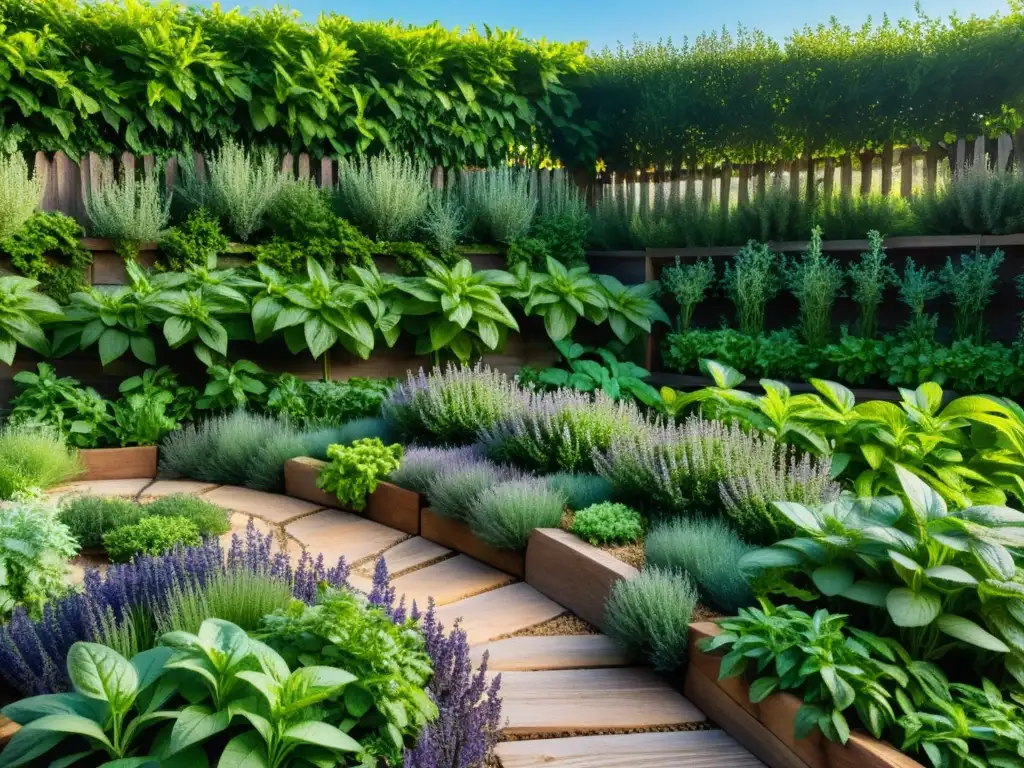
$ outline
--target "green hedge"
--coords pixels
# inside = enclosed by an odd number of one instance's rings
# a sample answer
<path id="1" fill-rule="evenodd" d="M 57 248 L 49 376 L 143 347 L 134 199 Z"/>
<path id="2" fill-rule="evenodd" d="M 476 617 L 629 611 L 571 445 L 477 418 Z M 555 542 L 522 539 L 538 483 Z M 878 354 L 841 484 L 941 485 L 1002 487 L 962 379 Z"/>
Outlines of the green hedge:
<path id="1" fill-rule="evenodd" d="M 926 18 L 853 30 L 835 25 L 797 31 L 782 45 L 757 32 L 701 36 L 684 45 L 638 43 L 632 48 L 587 57 L 583 44 L 523 40 L 516 31 L 448 31 L 436 25 L 417 28 L 388 23 L 362 23 L 329 13 L 308 24 L 282 9 L 243 12 L 145 3 L 75 4 L 74 0 L 8 0 L 0 10 L 0 149 L 65 150 L 68 154 L 166 151 L 186 145 L 207 149 L 228 134 L 242 141 L 330 155 L 390 149 L 451 166 L 500 162 L 509 152 L 544 146 L 570 166 L 600 160 L 613 169 L 676 162 L 773 160 L 792 157 L 810 147 L 819 154 L 943 140 L 958 135 L 1017 129 L 1024 86 L 1016 65 L 1024 39 L 1024 11 L 1013 7 L 1007 15 L 947 22 Z"/>

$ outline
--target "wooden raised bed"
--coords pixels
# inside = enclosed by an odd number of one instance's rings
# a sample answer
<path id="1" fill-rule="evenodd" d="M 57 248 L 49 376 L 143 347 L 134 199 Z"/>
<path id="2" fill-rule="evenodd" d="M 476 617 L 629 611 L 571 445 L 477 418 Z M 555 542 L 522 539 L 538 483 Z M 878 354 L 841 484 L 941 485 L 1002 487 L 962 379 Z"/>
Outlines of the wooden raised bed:
<path id="1" fill-rule="evenodd" d="M 511 550 L 502 550 L 492 547 L 480 540 L 468 525 L 460 521 L 437 514 L 427 506 L 420 511 L 420 535 L 424 538 L 467 555 L 521 579 L 525 577 L 525 553 Z"/>
<path id="2" fill-rule="evenodd" d="M 84 449 L 79 452 L 85 470 L 78 480 L 93 481 L 119 479 L 136 479 L 155 478 L 157 474 L 158 460 L 158 446 L 137 446 L 135 447 L 96 449 Z"/>
<path id="3" fill-rule="evenodd" d="M 340 504 L 337 497 L 322 490 L 316 485 L 316 477 L 327 462 L 307 457 L 300 457 L 286 461 L 284 469 L 286 494 L 326 507 L 343 508 L 382 524 L 413 535 L 420 534 L 420 512 L 422 500 L 420 494 L 401 488 L 391 483 L 381 482 L 373 493 L 368 497 L 366 507 L 358 512 Z"/>
<path id="4" fill-rule="evenodd" d="M 530 536 L 525 559 L 525 580 L 540 592 L 571 611 L 584 620 L 602 629 L 605 625 L 604 606 L 612 588 L 619 580 L 632 578 L 638 573 L 637 569 L 565 531 L 558 529 L 535 529 Z"/>
<path id="5" fill-rule="evenodd" d="M 816 730 L 806 739 L 795 739 L 793 723 L 801 701 L 790 693 L 775 693 L 757 704 L 750 702 L 748 681 L 737 677 L 718 681 L 721 654 L 700 652 L 698 645 L 702 639 L 716 635 L 722 630 L 710 621 L 690 624 L 689 653 L 684 692 L 687 697 L 732 736 L 771 768 L 922 768 L 921 764 L 891 746 L 864 733 L 853 732 L 846 746 L 828 741 Z"/>

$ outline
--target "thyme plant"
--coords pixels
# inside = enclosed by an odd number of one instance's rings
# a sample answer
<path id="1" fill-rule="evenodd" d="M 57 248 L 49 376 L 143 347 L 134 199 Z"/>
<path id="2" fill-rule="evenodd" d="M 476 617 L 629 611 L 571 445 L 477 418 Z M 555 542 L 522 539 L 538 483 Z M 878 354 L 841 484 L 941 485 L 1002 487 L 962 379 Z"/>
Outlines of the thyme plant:
<path id="1" fill-rule="evenodd" d="M 884 249 L 882 235 L 876 230 L 870 230 L 867 236 L 870 249 L 861 254 L 859 262 L 852 263 L 848 268 L 848 272 L 852 289 L 851 297 L 860 307 L 859 333 L 862 338 L 869 339 L 875 337 L 877 309 L 881 303 L 886 287 L 897 284 L 898 278 L 894 270 L 886 263 L 887 257 Z"/>
<path id="2" fill-rule="evenodd" d="M 982 253 L 960 255 L 958 266 L 949 257 L 940 275 L 943 288 L 950 297 L 954 307 L 955 335 L 957 339 L 968 339 L 980 344 L 984 336 L 984 312 L 995 292 L 994 288 L 998 275 L 998 270 L 1004 259 L 1003 251 L 996 249 L 990 256 Z"/>
<path id="3" fill-rule="evenodd" d="M 38 174 L 30 176 L 27 164 L 22 154 L 16 153 L 8 155 L 0 155 L 0 239 L 4 239 L 20 230 L 36 210 L 43 193 L 43 180 Z"/>
<path id="4" fill-rule="evenodd" d="M 908 257 L 906 263 L 903 274 L 898 283 L 900 299 L 908 306 L 911 315 L 907 330 L 910 337 L 929 336 L 935 323 L 925 317 L 925 302 L 937 298 L 941 292 L 941 286 L 935 272 L 924 267 L 918 267 L 912 259 Z"/>
<path id="5" fill-rule="evenodd" d="M 710 258 L 683 265 L 678 255 L 674 265 L 664 269 L 661 276 L 662 287 L 668 292 L 673 295 L 680 307 L 679 330 L 684 332 L 689 329 L 693 313 L 697 305 L 705 299 L 708 291 L 714 284 L 716 273 L 713 262 Z"/>
<path id="6" fill-rule="evenodd" d="M 723 283 L 727 294 L 736 307 L 737 325 L 742 334 L 754 336 L 759 335 L 764 331 L 765 306 L 780 290 L 780 258 L 765 244 L 750 240 L 737 254 L 731 264 L 726 262 Z"/>
<path id="7" fill-rule="evenodd" d="M 843 286 L 843 271 L 835 260 L 822 254 L 821 248 L 822 230 L 817 226 L 812 229 L 807 249 L 799 261 L 792 264 L 787 271 L 787 284 L 800 305 L 800 327 L 806 343 L 814 348 L 822 348 L 829 342 L 831 309 Z"/>

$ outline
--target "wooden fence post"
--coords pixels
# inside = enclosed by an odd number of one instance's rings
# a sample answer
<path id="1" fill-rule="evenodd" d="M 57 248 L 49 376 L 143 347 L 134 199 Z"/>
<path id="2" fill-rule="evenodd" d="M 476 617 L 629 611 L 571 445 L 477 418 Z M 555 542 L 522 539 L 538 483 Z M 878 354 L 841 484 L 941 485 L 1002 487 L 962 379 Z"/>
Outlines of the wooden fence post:
<path id="1" fill-rule="evenodd" d="M 730 162 L 727 160 L 723 162 L 720 179 L 719 201 L 720 209 L 724 212 L 729 209 L 731 190 L 731 180 L 732 170 Z"/>
<path id="2" fill-rule="evenodd" d="M 926 191 L 931 192 L 935 190 L 937 183 L 939 157 L 943 154 L 941 149 L 933 145 L 929 147 L 925 154 L 925 187 Z"/>
<path id="3" fill-rule="evenodd" d="M 1001 172 L 1007 171 L 1010 166 L 1013 146 L 1012 139 L 1008 133 L 1004 132 L 998 136 L 996 144 L 996 159 L 995 168 Z"/>
<path id="4" fill-rule="evenodd" d="M 806 190 L 805 194 L 808 201 L 812 201 L 815 196 L 816 187 L 815 168 L 813 152 L 809 146 L 805 151 L 805 162 L 807 175 L 805 186 Z"/>
<path id="5" fill-rule="evenodd" d="M 830 201 L 833 195 L 834 180 L 835 160 L 833 157 L 826 157 L 824 163 L 823 197 L 826 202 Z"/>
<path id="6" fill-rule="evenodd" d="M 984 135 L 979 135 L 974 141 L 973 163 L 977 165 L 981 164 L 987 167 L 986 143 L 986 139 Z"/>
<path id="7" fill-rule="evenodd" d="M 748 188 L 749 180 L 749 176 L 751 168 L 750 164 L 744 164 L 739 167 L 738 174 L 738 190 L 737 205 L 746 205 L 749 201 L 749 192 Z"/>
<path id="8" fill-rule="evenodd" d="M 445 169 L 440 165 L 436 165 L 433 170 L 431 179 L 433 188 L 436 189 L 444 189 L 445 185 Z"/>
<path id="9" fill-rule="evenodd" d="M 84 226 L 88 221 L 84 205 L 82 179 L 78 164 L 72 162 L 63 151 L 57 151 L 54 155 L 51 166 L 51 170 L 55 177 L 58 205 L 58 210 L 73 218 Z"/>
<path id="10" fill-rule="evenodd" d="M 38 204 L 41 211 L 60 211 L 55 172 L 50 161 L 44 152 L 39 151 L 35 153 L 34 161 L 33 178 L 42 180 L 42 194 Z"/>
<path id="11" fill-rule="evenodd" d="M 302 152 L 298 158 L 298 178 L 305 181 L 310 179 L 310 159 L 308 153 Z"/>
<path id="12" fill-rule="evenodd" d="M 701 182 L 701 198 L 702 206 L 705 210 L 710 207 L 712 193 L 714 166 L 706 162 L 702 167 Z"/>
<path id="13" fill-rule="evenodd" d="M 853 171 L 852 156 L 848 153 L 840 157 L 840 193 L 842 197 L 847 199 L 852 196 L 852 177 Z"/>
<path id="14" fill-rule="evenodd" d="M 176 156 L 172 156 L 164 163 L 164 171 L 165 187 L 169 190 L 173 190 L 177 180 L 178 168 L 178 160 Z"/>
<path id="15" fill-rule="evenodd" d="M 333 161 L 327 156 L 321 158 L 320 165 L 320 188 L 329 189 L 334 186 Z"/>
<path id="16" fill-rule="evenodd" d="M 861 167 L 860 192 L 862 196 L 870 195 L 872 186 L 874 152 L 869 150 L 859 154 Z"/>
<path id="17" fill-rule="evenodd" d="M 883 147 L 882 160 L 881 194 L 886 197 L 890 194 L 892 185 L 893 147 L 892 142 L 886 142 Z"/>
<path id="18" fill-rule="evenodd" d="M 799 198 L 799 183 L 800 163 L 799 159 L 789 163 L 789 195 L 795 199 Z"/>
<path id="19" fill-rule="evenodd" d="M 912 196 L 913 192 L 913 170 L 914 148 L 910 147 L 906 147 L 901 150 L 900 159 L 901 176 L 900 191 L 901 197 L 908 198 Z"/>
<path id="20" fill-rule="evenodd" d="M 757 163 L 756 169 L 757 177 L 756 193 L 758 196 L 763 198 L 766 193 L 766 185 L 768 172 L 766 163 L 764 161 Z"/>
<path id="21" fill-rule="evenodd" d="M 691 161 L 687 166 L 685 186 L 686 193 L 686 197 L 692 199 L 695 195 L 695 188 L 697 172 L 697 167 L 694 161 Z"/>

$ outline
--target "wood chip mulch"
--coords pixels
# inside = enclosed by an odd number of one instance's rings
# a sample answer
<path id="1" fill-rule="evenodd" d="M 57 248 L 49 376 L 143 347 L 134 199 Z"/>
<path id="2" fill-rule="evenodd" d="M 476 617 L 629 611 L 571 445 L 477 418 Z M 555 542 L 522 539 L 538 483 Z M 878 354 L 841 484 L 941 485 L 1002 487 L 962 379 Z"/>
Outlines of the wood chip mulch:
<path id="1" fill-rule="evenodd" d="M 502 741 L 510 742 L 515 741 L 530 741 L 546 739 L 565 738 L 581 736 L 610 735 L 618 735 L 663 732 L 680 732 L 718 730 L 720 728 L 710 721 L 702 721 L 663 726 L 655 726 L 631 729 L 605 729 L 582 731 L 569 731 L 517 734 L 502 734 Z"/>
<path id="2" fill-rule="evenodd" d="M 600 634 L 600 630 L 573 614 L 566 612 L 546 622 L 503 636 L 499 639 L 511 637 L 538 636 L 554 636 Z"/>

